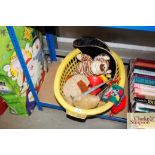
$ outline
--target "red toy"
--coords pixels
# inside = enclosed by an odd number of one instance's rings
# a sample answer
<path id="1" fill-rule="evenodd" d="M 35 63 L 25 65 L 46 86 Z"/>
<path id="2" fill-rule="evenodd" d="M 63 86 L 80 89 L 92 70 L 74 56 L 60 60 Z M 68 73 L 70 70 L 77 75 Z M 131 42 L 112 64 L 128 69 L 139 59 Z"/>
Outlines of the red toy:
<path id="1" fill-rule="evenodd" d="M 126 104 L 126 96 L 123 96 L 119 104 L 118 105 L 114 105 L 111 109 L 111 115 L 110 113 L 111 116 L 115 114 L 117 114 L 125 108 Z"/>
<path id="2" fill-rule="evenodd" d="M 0 98 L 0 115 L 2 115 L 4 113 L 8 106 L 7 105 L 1 97 Z"/>
<path id="3" fill-rule="evenodd" d="M 100 84 L 103 83 L 103 80 L 97 76 L 90 76 L 89 78 L 88 76 L 89 83 L 90 81 L 90 87 L 88 88 L 91 88 Z M 93 95 L 96 95 L 102 91 L 102 90 L 103 89 L 99 88 L 90 93 Z"/>

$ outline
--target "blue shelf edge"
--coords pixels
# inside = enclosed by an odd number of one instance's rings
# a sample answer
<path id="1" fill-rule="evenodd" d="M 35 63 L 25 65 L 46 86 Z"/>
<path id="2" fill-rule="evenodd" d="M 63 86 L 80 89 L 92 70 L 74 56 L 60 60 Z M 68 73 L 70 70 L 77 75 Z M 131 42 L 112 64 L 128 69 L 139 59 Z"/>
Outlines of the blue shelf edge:
<path id="1" fill-rule="evenodd" d="M 46 38 L 49 50 L 50 57 L 51 63 L 53 61 L 57 61 L 55 47 L 55 38 L 53 34 L 46 33 Z"/>
<path id="2" fill-rule="evenodd" d="M 121 29 L 133 30 L 144 31 L 155 32 L 155 26 L 101 26 L 101 28 L 106 27 L 108 28 Z"/>
<path id="3" fill-rule="evenodd" d="M 125 123 L 127 123 L 127 119 L 119 117 L 114 116 L 110 116 L 106 114 L 102 114 L 100 115 L 96 115 L 95 118 L 105 119 L 108 120 L 120 122 Z M 40 102 L 41 106 L 48 108 L 59 110 L 65 111 L 66 110 L 62 107 L 61 106 L 50 103 Z"/>
<path id="4" fill-rule="evenodd" d="M 125 123 L 127 123 L 127 119 L 125 118 L 114 116 L 110 116 L 106 114 L 100 114 L 102 115 L 98 115 L 95 117 L 102 119 L 104 119 L 114 121 Z"/>
<path id="5" fill-rule="evenodd" d="M 54 104 L 42 102 L 40 102 L 41 106 L 44 107 L 53 109 L 65 111 L 66 110 L 62 107 Z"/>

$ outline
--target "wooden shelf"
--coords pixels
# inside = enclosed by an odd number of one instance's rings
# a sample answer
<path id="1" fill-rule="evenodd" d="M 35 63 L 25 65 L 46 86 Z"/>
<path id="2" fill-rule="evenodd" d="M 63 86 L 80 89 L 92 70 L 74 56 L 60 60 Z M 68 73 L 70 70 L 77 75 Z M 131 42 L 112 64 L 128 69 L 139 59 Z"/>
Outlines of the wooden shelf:
<path id="1" fill-rule="evenodd" d="M 46 73 L 44 81 L 38 94 L 38 96 L 40 100 L 40 101 L 48 103 L 50 103 L 54 104 L 59 105 L 54 95 L 54 81 L 56 72 L 58 67 L 60 63 L 60 61 L 56 61 L 58 62 L 54 62 L 48 65 L 48 72 Z"/>

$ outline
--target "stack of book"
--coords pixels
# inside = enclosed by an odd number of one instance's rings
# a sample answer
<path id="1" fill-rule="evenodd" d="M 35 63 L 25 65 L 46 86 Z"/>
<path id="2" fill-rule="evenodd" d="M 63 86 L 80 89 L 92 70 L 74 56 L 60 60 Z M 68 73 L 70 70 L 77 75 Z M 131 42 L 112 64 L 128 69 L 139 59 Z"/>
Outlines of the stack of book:
<path id="1" fill-rule="evenodd" d="M 155 61 L 149 60 L 139 59 L 137 59 L 130 62 L 130 88 L 130 96 L 131 112 L 155 112 Z"/>

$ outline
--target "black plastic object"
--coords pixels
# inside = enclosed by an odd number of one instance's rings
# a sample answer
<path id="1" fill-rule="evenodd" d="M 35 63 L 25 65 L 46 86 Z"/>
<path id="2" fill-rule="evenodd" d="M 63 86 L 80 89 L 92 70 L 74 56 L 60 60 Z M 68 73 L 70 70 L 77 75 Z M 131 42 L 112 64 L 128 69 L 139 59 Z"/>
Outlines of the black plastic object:
<path id="1" fill-rule="evenodd" d="M 81 52 L 85 54 L 87 54 L 91 56 L 93 58 L 100 54 L 107 54 L 110 58 L 110 68 L 112 71 L 111 78 L 114 78 L 116 73 L 116 62 L 110 51 L 109 47 L 101 40 L 93 37 L 81 37 L 83 38 L 76 39 L 73 43 L 73 47 L 76 48 L 80 49 Z"/>
<path id="2" fill-rule="evenodd" d="M 97 38 L 91 37 L 82 37 L 78 39 L 76 39 L 73 43 L 73 47 L 75 48 L 79 48 L 79 49 L 83 47 L 89 47 L 87 46 L 91 47 L 90 46 L 92 47 L 97 46 L 98 47 L 102 47 L 104 49 L 109 51 L 110 53 L 110 50 L 108 46 L 101 40 Z"/>

